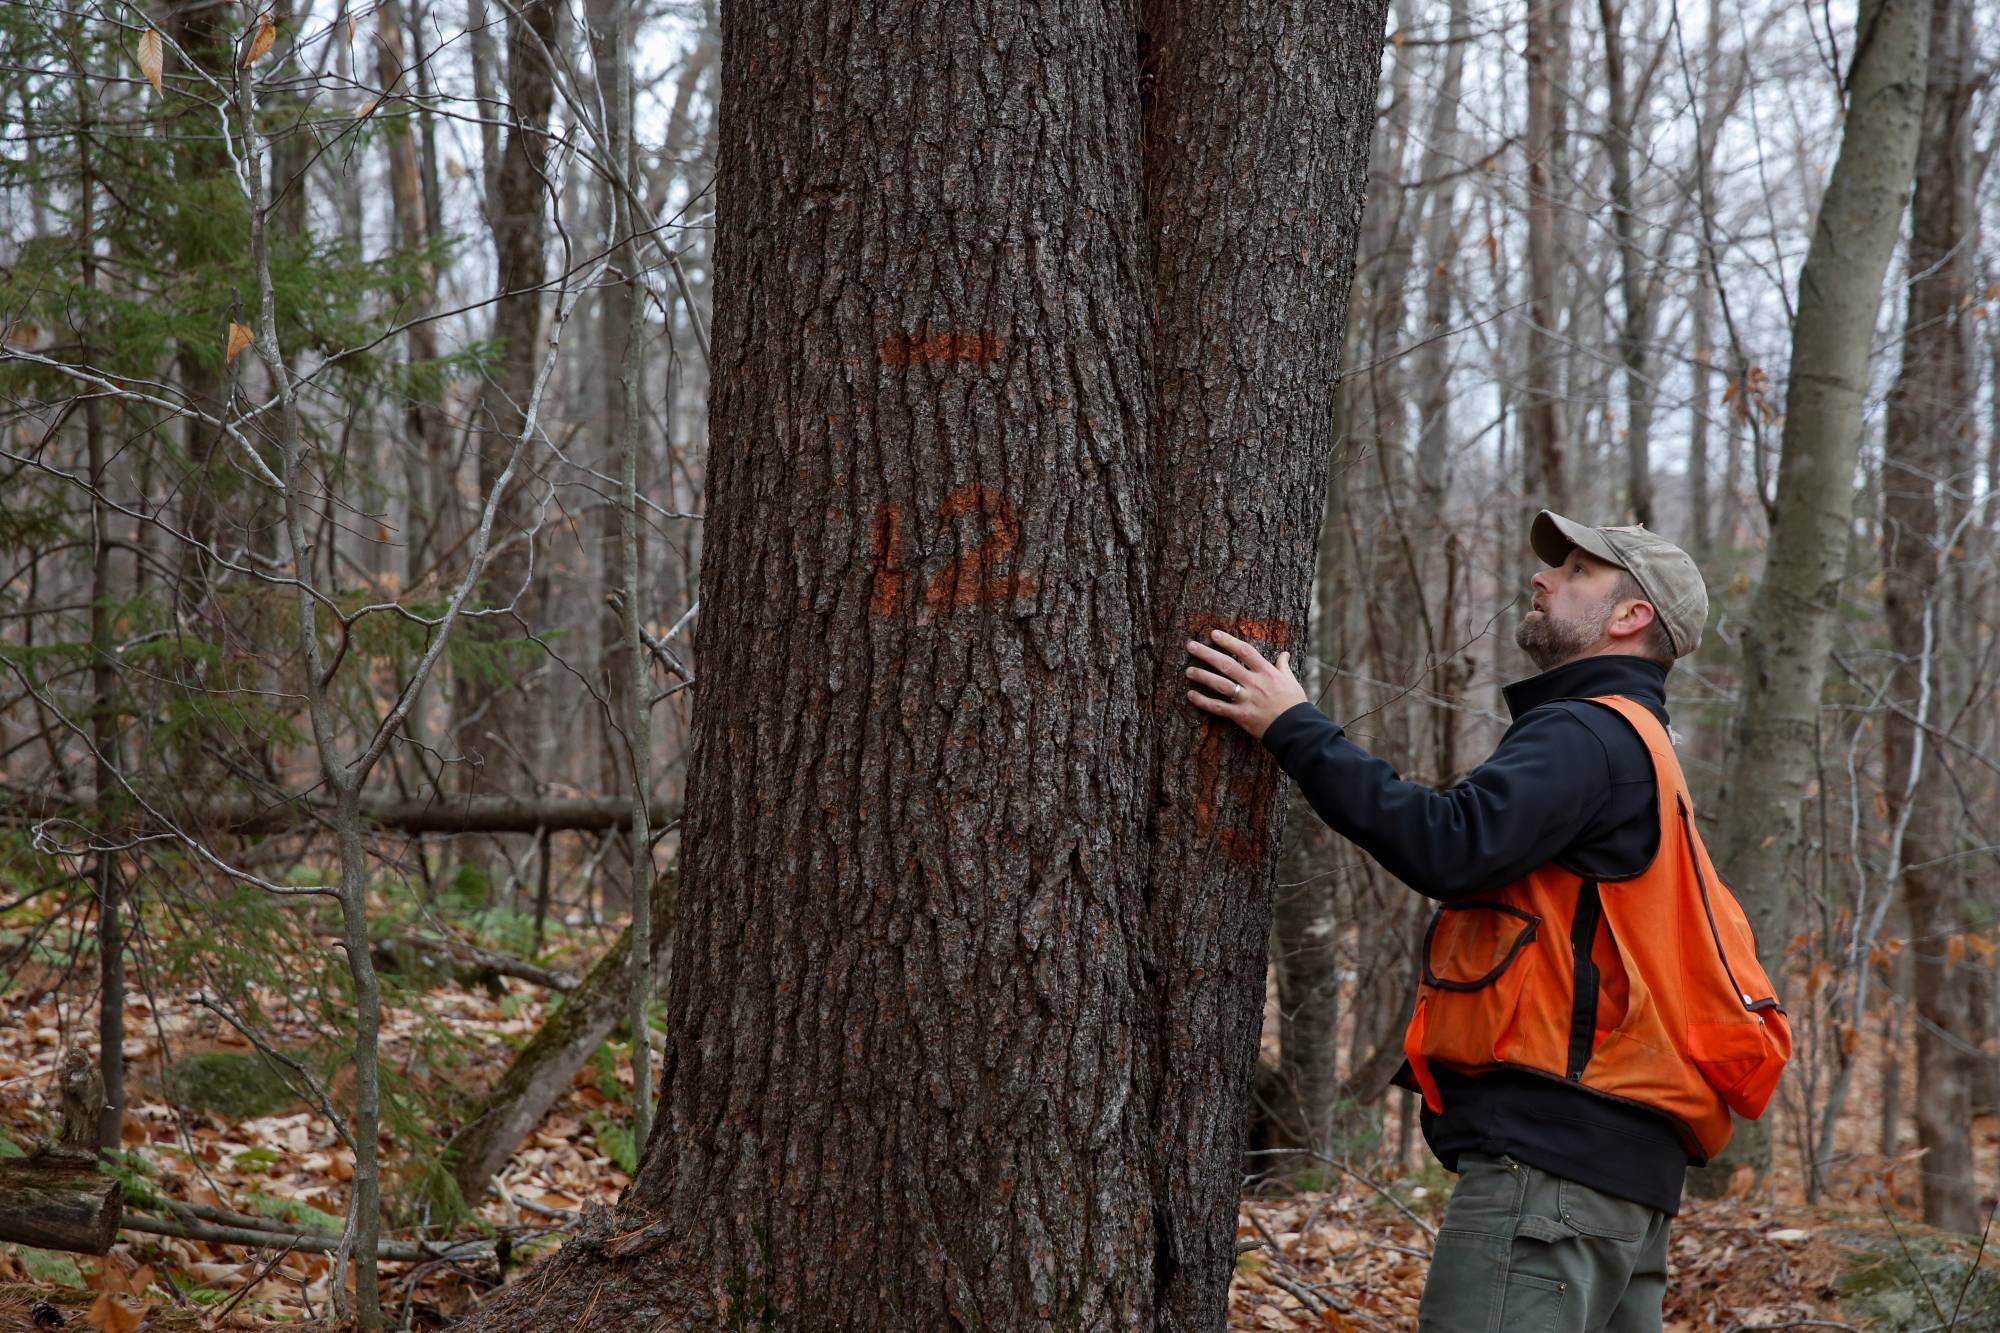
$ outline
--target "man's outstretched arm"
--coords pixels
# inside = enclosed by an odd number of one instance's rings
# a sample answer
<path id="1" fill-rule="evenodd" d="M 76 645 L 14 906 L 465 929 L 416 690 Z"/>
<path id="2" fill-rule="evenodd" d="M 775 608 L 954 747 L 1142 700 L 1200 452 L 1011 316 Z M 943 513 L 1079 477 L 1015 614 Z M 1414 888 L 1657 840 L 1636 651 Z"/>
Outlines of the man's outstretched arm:
<path id="1" fill-rule="evenodd" d="M 1588 829 L 1608 800 L 1610 763 L 1596 734 L 1564 709 L 1542 709 L 1523 715 L 1488 761 L 1444 793 L 1401 779 L 1391 766 L 1347 739 L 1342 728 L 1311 706 L 1289 668 L 1288 653 L 1269 663 L 1253 646 L 1216 630 L 1214 646 L 1190 642 L 1187 648 L 1200 665 L 1188 669 L 1188 679 L 1210 691 L 1190 690 L 1193 705 L 1237 724 L 1263 741 L 1321 818 L 1416 891 L 1440 901 L 1490 891 L 1552 860 Z"/>

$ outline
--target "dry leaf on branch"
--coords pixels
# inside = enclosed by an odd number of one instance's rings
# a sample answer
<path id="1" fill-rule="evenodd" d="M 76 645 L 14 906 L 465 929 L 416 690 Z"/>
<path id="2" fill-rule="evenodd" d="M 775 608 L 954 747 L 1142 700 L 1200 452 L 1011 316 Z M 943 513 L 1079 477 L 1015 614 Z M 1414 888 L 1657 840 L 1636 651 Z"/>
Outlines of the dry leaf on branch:
<path id="1" fill-rule="evenodd" d="M 252 330 L 245 325 L 232 321 L 230 325 L 225 362 L 232 363 L 239 353 L 252 343 L 254 336 Z"/>
<path id="2" fill-rule="evenodd" d="M 275 28 L 268 14 L 259 16 L 257 29 L 250 43 L 249 48 L 242 62 L 243 67 L 251 65 L 268 53 L 275 41 Z"/>
<path id="3" fill-rule="evenodd" d="M 148 28 L 138 44 L 138 62 L 142 72 L 151 84 L 156 94 L 163 93 L 163 51 L 162 40 L 157 30 Z"/>
<path id="4" fill-rule="evenodd" d="M 354 114 L 354 119 L 359 120 L 367 117 L 379 104 L 381 99 L 377 97 L 368 100 L 357 108 Z"/>

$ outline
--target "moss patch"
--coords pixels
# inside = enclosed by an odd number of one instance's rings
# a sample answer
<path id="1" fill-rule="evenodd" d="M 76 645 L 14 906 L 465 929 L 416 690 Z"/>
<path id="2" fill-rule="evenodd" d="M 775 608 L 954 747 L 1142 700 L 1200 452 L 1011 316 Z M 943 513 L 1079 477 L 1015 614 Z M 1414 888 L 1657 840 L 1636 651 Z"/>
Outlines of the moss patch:
<path id="1" fill-rule="evenodd" d="M 1908 1253 L 1890 1236 L 1873 1236 L 1837 1285 L 1842 1314 L 1876 1333 L 1908 1333 L 1949 1323 L 1956 1307 L 1955 1333 L 2000 1333 L 2000 1270 L 1992 1266 L 1992 1254 L 1975 1274 L 1971 1254 L 1930 1236 L 1906 1235 Z"/>
<path id="2" fill-rule="evenodd" d="M 184 1058 L 167 1067 L 160 1079 L 163 1090 L 174 1102 L 189 1109 L 213 1113 L 236 1121 L 268 1115 L 299 1101 L 276 1069 L 259 1054 L 216 1051 Z"/>

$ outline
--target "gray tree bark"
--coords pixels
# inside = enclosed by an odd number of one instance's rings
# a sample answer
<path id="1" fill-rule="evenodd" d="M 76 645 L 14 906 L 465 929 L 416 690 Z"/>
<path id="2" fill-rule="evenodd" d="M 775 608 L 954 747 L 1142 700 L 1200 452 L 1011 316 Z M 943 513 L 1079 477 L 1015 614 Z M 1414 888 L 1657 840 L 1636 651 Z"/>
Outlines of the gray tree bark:
<path id="1" fill-rule="evenodd" d="M 1518 400 L 1525 480 L 1533 502 L 1565 512 L 1570 506 L 1569 471 L 1561 422 L 1561 371 L 1566 357 L 1556 331 L 1560 301 L 1557 251 L 1561 197 L 1567 186 L 1567 110 L 1571 0 L 1528 0 L 1525 33 L 1527 115 L 1529 294 L 1526 375 Z"/>
<path id="2" fill-rule="evenodd" d="M 526 0 L 508 10 L 505 96 L 508 128 L 497 171 L 489 170 L 487 200 L 499 285 L 490 336 L 500 344 L 499 364 L 480 395 L 474 421 L 480 493 L 489 493 L 509 464 L 513 442 L 519 438 L 544 350 L 541 340 L 548 273 L 549 129 L 554 93 L 551 59 L 559 43 L 555 0 Z M 518 789 L 520 757 L 537 749 L 533 740 L 543 722 L 522 680 L 492 686 L 460 681 L 458 705 L 461 751 L 479 754 L 482 763 L 467 770 L 481 789 Z M 495 550 L 481 584 L 480 599 L 490 606 L 516 606 L 514 624 L 496 619 L 471 622 L 472 637 L 488 643 L 511 637 L 522 622 L 534 626 L 539 595 L 533 576 L 529 469 L 520 468 L 502 500 L 494 525 Z M 490 736 L 515 747 L 511 755 L 502 745 L 481 743 Z"/>
<path id="3" fill-rule="evenodd" d="M 1974 482 L 1976 381 L 1972 360 L 1972 286 L 1976 236 L 1971 108 L 1975 89 L 1970 0 L 1936 0 L 1930 26 L 1929 75 L 1917 163 L 1908 264 L 1910 273 L 1900 375 L 1889 399 L 1885 440 L 1882 546 L 1886 619 L 1897 662 L 1889 697 L 1901 705 L 1885 719 L 1885 759 L 1891 826 L 1908 814 L 1898 863 L 1905 867 L 1901 887 L 1912 939 L 1917 1096 L 1915 1108 L 1925 1220 L 1935 1226 L 1974 1234 L 1981 1224 L 1973 1143 L 1971 990 L 1976 959 L 1954 957 L 1951 944 L 1968 930 L 1962 863 L 1955 856 L 1952 785 L 1935 746 L 1923 747 L 1913 716 L 1920 693 L 1939 690 L 1946 626 L 1944 563 L 1959 540 Z"/>
<path id="4" fill-rule="evenodd" d="M 1920 138 L 1931 0 L 1870 0 L 1861 7 L 1844 135 L 1800 275 L 1775 511 L 1766 569 L 1743 629 L 1745 679 L 1712 843 L 1717 863 L 1740 895 L 1762 948 L 1775 953 L 1786 944 L 1801 835 L 1801 810 L 1814 777 L 1820 698 L 1849 547 L 1863 399 L 1884 274 L 1899 234 Z M 1738 1164 L 1768 1167 L 1769 1134 L 1761 1122 L 1739 1121 L 1733 1143 L 1708 1166 L 1689 1173 L 1696 1193 L 1720 1193 Z"/>

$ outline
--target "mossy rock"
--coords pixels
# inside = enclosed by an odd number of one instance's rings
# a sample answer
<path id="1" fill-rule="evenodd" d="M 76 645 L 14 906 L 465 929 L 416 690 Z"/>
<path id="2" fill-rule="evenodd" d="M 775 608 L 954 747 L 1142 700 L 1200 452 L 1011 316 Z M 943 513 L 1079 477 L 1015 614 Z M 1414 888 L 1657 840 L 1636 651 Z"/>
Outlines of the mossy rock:
<path id="1" fill-rule="evenodd" d="M 235 1121 L 269 1115 L 298 1102 L 299 1098 L 269 1061 L 257 1054 L 215 1051 L 184 1058 L 167 1067 L 160 1079 L 164 1092 L 177 1104 L 188 1109 L 213 1113 Z"/>
<path id="2" fill-rule="evenodd" d="M 1949 1322 L 1956 1307 L 1955 1333 L 2000 1333 L 2000 1270 L 1988 1265 L 1972 1272 L 1972 1256 L 1926 1236 L 1906 1236 L 1907 1252 L 1891 1238 L 1873 1237 L 1854 1265 L 1837 1283 L 1843 1316 L 1877 1333 L 1913 1333 Z"/>

